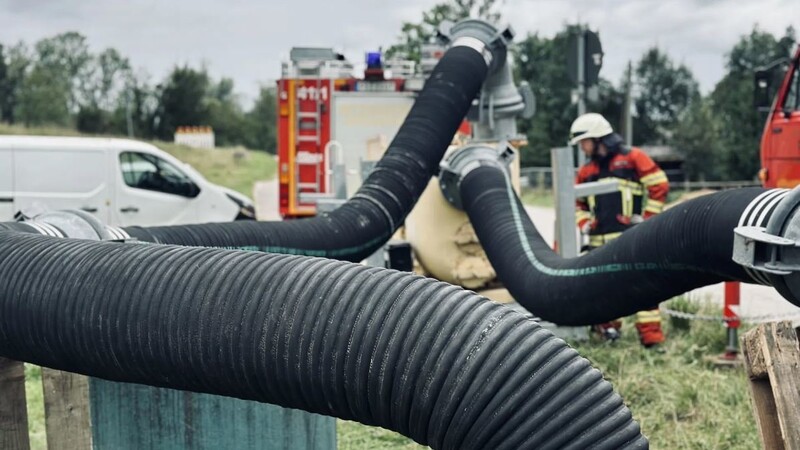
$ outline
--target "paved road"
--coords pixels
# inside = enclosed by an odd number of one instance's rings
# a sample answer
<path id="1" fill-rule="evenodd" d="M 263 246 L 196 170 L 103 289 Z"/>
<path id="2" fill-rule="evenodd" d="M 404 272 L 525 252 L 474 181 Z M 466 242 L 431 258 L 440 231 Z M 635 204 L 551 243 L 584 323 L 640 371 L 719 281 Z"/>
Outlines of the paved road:
<path id="1" fill-rule="evenodd" d="M 253 192 L 253 197 L 256 207 L 256 212 L 257 220 L 266 221 L 280 220 L 280 215 L 278 209 L 278 184 L 276 179 L 271 180 L 256 182 Z"/>
<path id="2" fill-rule="evenodd" d="M 740 314 L 744 317 L 751 317 L 765 315 L 793 315 L 796 320 L 800 316 L 800 309 L 782 298 L 773 288 L 748 284 L 742 284 Z M 276 180 L 257 182 L 254 191 L 254 198 L 258 220 L 280 220 L 277 207 L 278 189 Z M 552 245 L 554 233 L 555 214 L 554 209 L 541 207 L 526 207 L 526 210 L 543 237 Z M 692 291 L 687 294 L 690 298 L 700 301 L 709 301 L 720 305 L 720 312 L 724 298 L 723 284 L 721 283 Z"/>

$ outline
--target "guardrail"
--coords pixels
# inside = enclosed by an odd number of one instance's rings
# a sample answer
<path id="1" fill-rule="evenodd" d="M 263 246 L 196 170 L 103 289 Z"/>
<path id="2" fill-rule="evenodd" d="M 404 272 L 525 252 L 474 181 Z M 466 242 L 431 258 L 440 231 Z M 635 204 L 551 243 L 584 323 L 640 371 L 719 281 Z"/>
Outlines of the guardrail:
<path id="1" fill-rule="evenodd" d="M 680 179 L 683 178 L 683 172 L 678 170 L 665 170 L 668 177 L 673 181 L 670 182 L 672 190 L 681 190 L 690 191 L 706 189 L 720 190 L 738 188 L 760 186 L 760 183 L 756 180 L 713 181 L 703 180 L 694 181 L 682 180 L 675 181 L 676 178 Z M 552 167 L 539 166 L 534 167 L 524 167 L 520 169 L 521 186 L 541 190 L 548 190 L 552 189 Z"/>

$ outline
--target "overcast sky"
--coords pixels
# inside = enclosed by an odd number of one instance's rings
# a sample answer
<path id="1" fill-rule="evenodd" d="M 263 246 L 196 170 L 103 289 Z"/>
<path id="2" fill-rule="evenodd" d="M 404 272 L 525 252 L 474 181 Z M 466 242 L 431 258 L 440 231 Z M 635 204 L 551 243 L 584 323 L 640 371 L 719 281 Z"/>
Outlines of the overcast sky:
<path id="1" fill-rule="evenodd" d="M 270 83 L 279 76 L 281 60 L 286 59 L 291 46 L 328 46 L 343 52 L 352 62 L 361 62 L 365 51 L 394 43 L 403 21 L 419 21 L 421 13 L 442 0 L 350 0 L 346 1 L 316 0 L 277 1 L 271 0 L 0 0 L 0 42 L 7 45 L 23 40 L 29 43 L 65 31 L 76 30 L 87 36 L 93 51 L 113 46 L 130 59 L 134 66 L 149 73 L 153 82 L 161 81 L 174 65 L 187 63 L 197 67 L 204 63 L 214 77 L 230 76 L 245 100 L 252 99 L 261 83 Z M 704 92 L 709 91 L 724 73 L 724 53 L 756 24 L 763 30 L 782 35 L 788 25 L 800 26 L 800 0 L 504 0 L 501 11 L 520 39 L 529 32 L 551 37 L 566 24 L 580 21 L 599 31 L 606 57 L 600 74 L 618 84 L 628 60 L 636 61 L 647 48 L 657 44 L 676 61 L 686 64 L 693 72 Z"/>

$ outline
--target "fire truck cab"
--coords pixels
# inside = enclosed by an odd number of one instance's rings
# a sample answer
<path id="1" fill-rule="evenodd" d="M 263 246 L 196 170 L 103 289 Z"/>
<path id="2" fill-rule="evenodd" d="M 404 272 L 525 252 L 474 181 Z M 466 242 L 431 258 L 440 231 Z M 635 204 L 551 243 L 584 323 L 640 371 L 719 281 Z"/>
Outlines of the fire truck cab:
<path id="1" fill-rule="evenodd" d="M 370 141 L 390 142 L 413 104 L 417 92 L 423 88 L 424 78 L 414 73 L 414 63 L 409 61 L 383 61 L 380 52 L 368 53 L 363 77 L 354 77 L 354 66 L 341 55 L 328 48 L 293 48 L 290 53 L 290 60 L 282 64 L 282 78 L 277 81 L 278 109 L 278 154 L 279 212 L 285 218 L 297 218 L 316 214 L 317 206 L 327 201 L 341 201 L 353 194 L 385 149 L 385 145 L 368 145 Z"/>
<path id="2" fill-rule="evenodd" d="M 759 108 L 768 110 L 768 114 L 761 142 L 761 161 L 762 167 L 759 173 L 759 177 L 764 186 L 770 188 L 793 188 L 800 185 L 800 45 L 794 55 L 788 62 L 788 69 L 780 82 L 778 91 L 773 100 L 769 90 L 772 79 L 775 73 L 774 68 L 777 64 L 786 62 L 785 60 L 776 62 L 769 67 L 758 71 L 755 80 L 756 104 Z"/>

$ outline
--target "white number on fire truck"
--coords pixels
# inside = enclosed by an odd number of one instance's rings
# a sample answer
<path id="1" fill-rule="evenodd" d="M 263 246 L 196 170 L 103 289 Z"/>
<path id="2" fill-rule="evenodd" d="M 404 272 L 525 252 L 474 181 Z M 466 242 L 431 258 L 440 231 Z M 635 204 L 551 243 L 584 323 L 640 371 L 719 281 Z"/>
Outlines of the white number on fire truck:
<path id="1" fill-rule="evenodd" d="M 328 87 L 324 86 L 319 89 L 313 86 L 301 86 L 297 88 L 297 96 L 299 100 L 318 100 L 327 101 L 328 97 Z"/>

